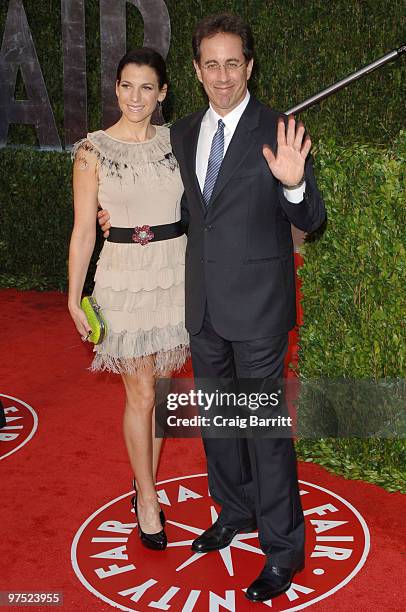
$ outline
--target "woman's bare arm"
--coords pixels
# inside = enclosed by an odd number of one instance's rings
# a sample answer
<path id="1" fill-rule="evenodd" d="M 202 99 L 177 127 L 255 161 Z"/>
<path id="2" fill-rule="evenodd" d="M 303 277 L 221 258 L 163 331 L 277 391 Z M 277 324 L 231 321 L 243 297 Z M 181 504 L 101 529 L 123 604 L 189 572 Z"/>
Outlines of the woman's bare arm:
<path id="1" fill-rule="evenodd" d="M 70 242 L 69 257 L 69 287 L 68 308 L 78 331 L 82 336 L 86 336 L 90 328 L 86 318 L 80 307 L 81 296 L 86 275 L 95 244 L 96 232 L 96 222 L 98 202 L 98 180 L 97 159 L 94 153 L 82 147 L 78 152 L 74 161 L 73 172 L 74 218 L 74 225 Z"/>

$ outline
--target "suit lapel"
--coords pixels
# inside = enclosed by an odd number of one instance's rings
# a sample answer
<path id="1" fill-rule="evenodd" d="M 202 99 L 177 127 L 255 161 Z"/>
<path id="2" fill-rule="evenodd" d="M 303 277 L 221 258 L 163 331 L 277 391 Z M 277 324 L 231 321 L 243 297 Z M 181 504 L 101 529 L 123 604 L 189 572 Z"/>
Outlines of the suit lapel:
<path id="1" fill-rule="evenodd" d="M 260 105 L 256 99 L 251 97 L 249 102 L 237 126 L 222 163 L 208 207 L 209 209 L 225 187 L 236 170 L 241 166 L 253 145 L 256 139 L 254 131 L 259 126 Z"/>
<path id="2" fill-rule="evenodd" d="M 204 109 L 197 114 L 185 135 L 183 140 L 184 144 L 185 162 L 187 174 L 195 192 L 197 199 L 199 202 L 205 212 L 206 208 L 196 173 L 196 155 L 201 123 L 207 109 Z"/>

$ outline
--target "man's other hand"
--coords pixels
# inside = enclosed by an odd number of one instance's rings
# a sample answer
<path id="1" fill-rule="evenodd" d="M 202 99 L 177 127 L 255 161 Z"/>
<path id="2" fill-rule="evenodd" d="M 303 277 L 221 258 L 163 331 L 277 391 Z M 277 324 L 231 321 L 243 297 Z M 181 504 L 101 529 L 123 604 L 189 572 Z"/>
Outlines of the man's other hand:
<path id="1" fill-rule="evenodd" d="M 106 239 L 109 235 L 109 229 L 111 228 L 110 217 L 109 213 L 107 209 L 103 209 L 98 211 L 97 215 L 99 224 L 103 233 L 103 235 Z"/>

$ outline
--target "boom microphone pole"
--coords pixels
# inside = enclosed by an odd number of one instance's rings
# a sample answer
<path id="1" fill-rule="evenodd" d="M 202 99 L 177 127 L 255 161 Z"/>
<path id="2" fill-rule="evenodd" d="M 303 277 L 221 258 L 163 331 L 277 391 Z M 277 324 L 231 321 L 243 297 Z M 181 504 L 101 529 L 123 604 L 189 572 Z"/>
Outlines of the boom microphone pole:
<path id="1" fill-rule="evenodd" d="M 373 71 L 389 62 L 399 58 L 406 50 L 406 44 L 403 44 L 402 46 L 395 50 L 388 53 L 380 58 L 349 75 L 341 80 L 309 98 L 303 102 L 291 108 L 285 112 L 286 115 L 298 113 L 320 102 L 326 98 Z"/>

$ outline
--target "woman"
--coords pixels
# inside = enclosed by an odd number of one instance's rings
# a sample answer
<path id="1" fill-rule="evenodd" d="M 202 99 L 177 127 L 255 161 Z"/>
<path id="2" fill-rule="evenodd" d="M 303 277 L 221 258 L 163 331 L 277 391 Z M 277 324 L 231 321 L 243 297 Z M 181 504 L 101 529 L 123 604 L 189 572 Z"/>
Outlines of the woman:
<path id="1" fill-rule="evenodd" d="M 155 382 L 158 376 L 163 377 L 182 367 L 188 357 L 188 336 L 184 326 L 184 258 L 186 238 L 180 228 L 180 202 L 183 191 L 178 165 L 171 151 L 168 127 L 151 125 L 152 114 L 165 98 L 167 90 L 166 64 L 159 54 L 147 47 L 128 52 L 120 61 L 117 72 L 116 92 L 121 118 L 111 128 L 94 132 L 75 145 L 73 177 L 75 220 L 70 246 L 69 263 L 69 310 L 79 334 L 86 340 L 90 327 L 80 305 L 84 281 L 94 247 L 98 204 L 109 210 L 113 227 L 100 255 L 95 276 L 94 296 L 107 323 L 107 337 L 94 349 L 96 353 L 91 369 L 96 371 L 107 370 L 121 374 L 126 394 L 123 429 L 130 462 L 135 476 L 136 493 L 132 501 L 137 517 L 139 534 L 144 545 L 161 550 L 166 547 L 167 541 L 164 529 L 165 518 L 158 504 L 155 484 L 161 441 L 154 437 Z"/>

